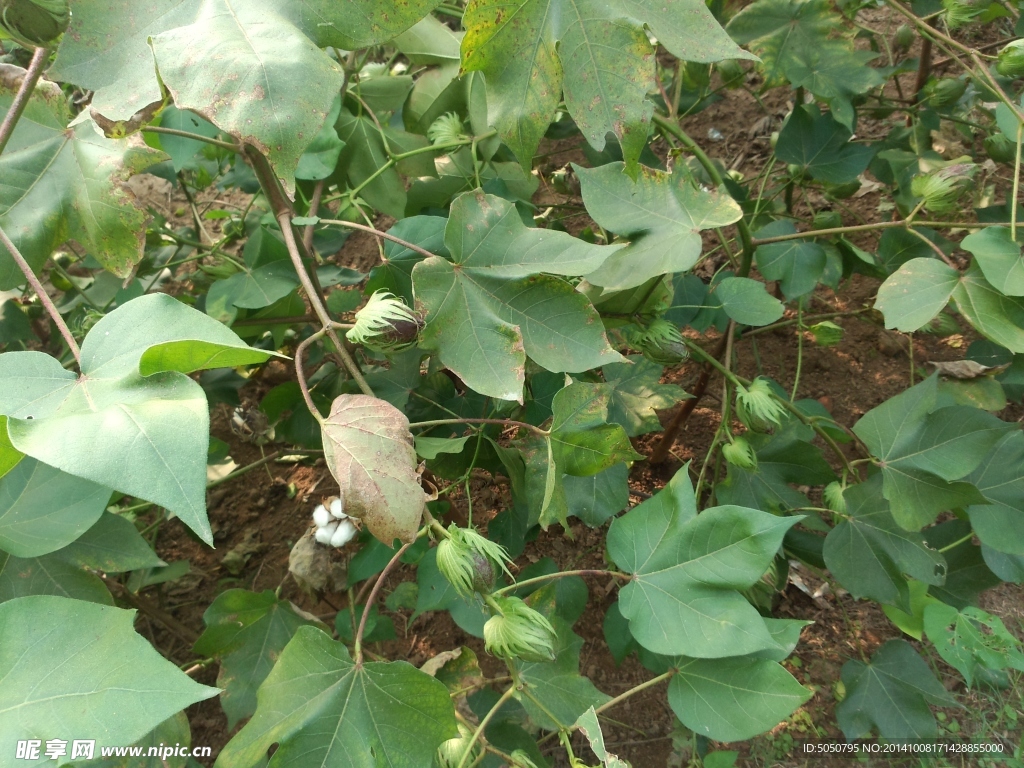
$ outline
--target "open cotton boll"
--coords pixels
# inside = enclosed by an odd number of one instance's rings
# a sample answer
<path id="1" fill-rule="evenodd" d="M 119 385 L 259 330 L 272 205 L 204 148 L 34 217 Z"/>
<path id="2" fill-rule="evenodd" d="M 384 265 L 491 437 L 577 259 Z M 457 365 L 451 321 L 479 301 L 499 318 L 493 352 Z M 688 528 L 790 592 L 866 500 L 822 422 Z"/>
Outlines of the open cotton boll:
<path id="1" fill-rule="evenodd" d="M 315 533 L 315 540 L 320 543 L 326 545 L 330 545 L 333 537 L 336 532 L 338 523 L 334 522 L 329 522 L 326 526 L 318 527 Z"/>
<path id="2" fill-rule="evenodd" d="M 358 531 L 350 520 L 346 519 L 337 522 L 337 527 L 330 541 L 331 547 L 340 548 L 344 546 L 355 536 Z"/>
<path id="3" fill-rule="evenodd" d="M 331 514 L 323 504 L 317 506 L 313 512 L 313 519 L 318 528 L 322 528 L 328 525 L 332 520 Z"/>
<path id="4" fill-rule="evenodd" d="M 329 509 L 331 515 L 337 519 L 346 519 L 348 516 L 344 513 L 342 500 L 338 497 L 334 497 L 330 502 Z"/>

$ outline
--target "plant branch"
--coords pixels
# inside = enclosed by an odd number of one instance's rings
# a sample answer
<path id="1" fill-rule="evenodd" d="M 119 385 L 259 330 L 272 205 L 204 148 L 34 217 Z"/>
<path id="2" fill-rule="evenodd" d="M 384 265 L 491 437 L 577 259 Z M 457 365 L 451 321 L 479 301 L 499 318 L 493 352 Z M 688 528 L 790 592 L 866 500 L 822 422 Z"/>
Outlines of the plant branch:
<path id="1" fill-rule="evenodd" d="M 310 345 L 323 337 L 326 333 L 326 329 L 321 329 L 304 340 L 299 344 L 296 350 L 294 360 L 297 381 L 301 392 L 308 409 L 321 426 L 323 425 L 323 418 L 312 400 L 305 375 L 302 357 L 305 351 Z"/>
<path id="2" fill-rule="evenodd" d="M 354 648 L 354 661 L 357 666 L 362 665 L 362 640 L 370 609 L 374 603 L 386 577 L 398 562 L 403 554 L 411 547 L 413 542 L 409 542 L 400 547 L 379 575 L 365 603 L 355 637 Z M 355 605 L 351 610 L 355 611 Z"/>
<path id="3" fill-rule="evenodd" d="M 77 363 L 81 366 L 81 353 L 79 347 L 66 323 L 30 266 L 4 230 L 0 226 L 0 240 L 22 272 L 29 284 L 38 296 L 43 306 L 57 327 L 72 353 Z"/>
<path id="4" fill-rule="evenodd" d="M 493 591 L 491 595 L 498 595 L 517 590 L 523 587 L 535 584 L 570 576 L 602 576 L 606 575 L 627 581 L 632 579 L 632 575 L 617 571 L 602 569 L 581 569 L 576 570 L 563 571 L 527 579 Z"/>
<path id="5" fill-rule="evenodd" d="M 344 220 L 328 219 L 321 219 L 319 223 L 334 225 L 354 229 L 372 234 L 379 239 L 389 240 L 423 256 L 429 258 L 436 255 L 419 246 L 370 226 Z"/>
<path id="6" fill-rule="evenodd" d="M 466 746 L 461 759 L 456 768 L 466 768 L 474 747 L 488 725 L 502 707 L 515 693 L 518 686 L 514 684 L 503 693 L 480 722 Z"/>
<path id="7" fill-rule="evenodd" d="M 541 436 L 549 436 L 550 432 L 534 425 L 519 421 L 499 419 L 483 418 L 454 418 L 452 419 L 444 419 L 419 422 L 414 422 L 409 425 L 410 429 L 415 428 L 426 428 L 436 426 L 454 424 L 490 424 L 527 429 Z"/>
<path id="8" fill-rule="evenodd" d="M 919 227 L 946 228 L 982 229 L 996 225 L 985 223 L 922 221 L 916 221 L 908 222 L 905 218 L 897 221 L 880 222 L 871 224 L 813 230 L 764 238 L 756 238 L 752 241 L 755 246 L 806 238 L 835 235 L 895 228 L 905 228 L 912 224 Z"/>
<path id="9" fill-rule="evenodd" d="M 4 151 L 16 125 L 27 105 L 49 57 L 49 49 L 44 47 L 37 47 L 35 51 L 29 67 L 23 77 L 18 91 L 0 127 L 0 154 Z"/>
<path id="10" fill-rule="evenodd" d="M 198 639 L 198 635 L 192 630 L 187 627 L 170 614 L 139 595 L 135 594 L 122 584 L 103 573 L 98 575 L 108 587 L 113 589 L 119 596 L 131 605 L 157 621 L 190 646 L 194 645 Z"/>
<path id="11" fill-rule="evenodd" d="M 145 126 L 139 130 L 146 132 L 176 136 L 202 142 L 238 153 L 243 152 L 237 144 L 181 130 L 159 126 Z"/>
<path id="12" fill-rule="evenodd" d="M 309 206 L 309 216 L 316 217 L 320 207 L 323 192 L 325 184 L 325 180 L 320 180 L 316 182 Z M 312 245 L 315 229 L 315 225 L 311 224 L 305 227 L 302 240 L 303 246 L 307 253 L 312 251 Z"/>

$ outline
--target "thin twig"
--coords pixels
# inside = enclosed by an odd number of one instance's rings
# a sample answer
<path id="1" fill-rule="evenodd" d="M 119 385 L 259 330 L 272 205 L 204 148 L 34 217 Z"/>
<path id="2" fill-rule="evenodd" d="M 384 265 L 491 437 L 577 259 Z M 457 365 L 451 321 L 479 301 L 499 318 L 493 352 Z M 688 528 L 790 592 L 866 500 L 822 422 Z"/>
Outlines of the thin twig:
<path id="1" fill-rule="evenodd" d="M 303 364 L 303 355 L 306 349 L 309 346 L 325 335 L 326 331 L 323 329 L 311 335 L 300 343 L 295 351 L 294 361 L 296 376 L 302 395 L 310 412 L 314 415 L 318 422 L 323 423 L 323 419 L 313 401 L 311 397 L 305 375 Z"/>
<path id="2" fill-rule="evenodd" d="M 423 256 L 429 258 L 436 255 L 419 246 L 397 237 L 389 233 L 380 231 L 373 227 L 344 220 L 324 219 L 320 219 L 320 223 L 346 227 L 369 233 L 380 239 L 384 239 L 389 240 Z"/>
<path id="3" fill-rule="evenodd" d="M 23 78 L 18 91 L 0 127 L 0 154 L 4 151 L 16 124 L 27 106 L 49 56 L 49 48 L 40 47 L 35 49 L 30 65 Z"/>
<path id="4" fill-rule="evenodd" d="M 358 628 L 355 636 L 354 649 L 354 660 L 357 666 L 362 664 L 362 640 L 370 609 L 374 603 L 386 577 L 413 542 L 409 542 L 403 545 L 396 553 L 380 573 L 363 609 Z M 352 611 L 355 611 L 356 606 L 352 606 Z"/>
<path id="5" fill-rule="evenodd" d="M 111 588 L 124 600 L 147 615 L 154 619 L 191 646 L 198 640 L 198 635 L 167 612 L 143 598 L 135 594 L 119 582 L 115 581 L 105 574 L 99 574 L 106 585 Z"/>
<path id="6" fill-rule="evenodd" d="M 481 418 L 463 418 L 458 418 L 434 420 L 410 423 L 409 428 L 424 428 L 443 425 L 458 424 L 490 424 L 527 429 L 541 436 L 548 436 L 550 432 L 534 425 L 525 422 L 503 419 Z"/>
<path id="7" fill-rule="evenodd" d="M 325 180 L 321 180 L 316 183 L 309 206 L 309 217 L 316 217 L 318 213 L 320 206 L 325 184 Z M 307 252 L 311 252 L 315 228 L 314 224 L 310 224 L 305 227 L 302 240 L 304 248 Z"/>
<path id="8" fill-rule="evenodd" d="M 2 228 L 0 226 L 0 240 L 9 252 L 12 258 L 21 270 L 29 284 L 38 296 L 41 302 L 60 332 L 80 367 L 81 363 L 81 353 L 79 347 L 66 323 L 30 266 Z"/>
<path id="9" fill-rule="evenodd" d="M 237 144 L 181 130 L 158 126 L 146 126 L 140 129 L 140 131 L 176 136 L 205 143 L 239 153 L 243 152 Z"/>

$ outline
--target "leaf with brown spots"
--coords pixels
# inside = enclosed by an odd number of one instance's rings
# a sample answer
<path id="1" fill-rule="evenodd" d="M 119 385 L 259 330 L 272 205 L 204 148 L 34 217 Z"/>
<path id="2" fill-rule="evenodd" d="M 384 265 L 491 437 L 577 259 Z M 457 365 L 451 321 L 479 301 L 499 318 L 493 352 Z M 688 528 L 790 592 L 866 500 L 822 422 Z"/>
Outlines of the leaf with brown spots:
<path id="1" fill-rule="evenodd" d="M 646 140 L 654 105 L 645 96 L 656 87 L 654 49 L 643 27 L 648 27 L 669 51 L 686 60 L 708 62 L 732 58 L 755 58 L 736 46 L 700 0 L 512 0 L 471 0 L 462 19 L 466 30 L 462 48 L 464 70 L 486 73 L 492 122 L 523 165 L 529 164 L 563 97 L 569 112 L 592 146 L 603 150 L 608 132 L 614 133 L 622 146 L 627 169 L 633 175 Z"/>
<path id="2" fill-rule="evenodd" d="M 580 275 L 591 271 L 622 246 L 592 245 L 563 232 L 525 227 L 513 203 L 482 193 L 466 193 L 454 201 L 444 235 L 451 260 L 436 255 L 416 265 L 412 274 L 415 299 L 427 312 L 426 325 L 421 335 L 421 347 L 438 352 L 441 362 L 458 375 L 469 387 L 482 394 L 506 400 L 522 400 L 526 355 L 548 370 L 559 372 L 580 372 L 624 359 L 610 347 L 599 317 L 588 299 L 568 282 L 552 275 Z"/>
<path id="3" fill-rule="evenodd" d="M 125 183 L 129 177 L 144 170 L 166 156 L 142 144 L 139 138 L 114 140 L 103 137 L 89 119 L 69 128 L 70 112 L 63 94 L 55 84 L 45 81 L 39 83 L 0 160 L 0 224 L 36 272 L 56 249 L 69 239 L 78 243 L 110 271 L 124 278 L 143 255 L 146 215 Z M 7 113 L 25 71 L 10 64 L 0 64 L 0 114 Z M 5 249 L 0 248 L 0 291 L 24 284 L 24 277 Z"/>
<path id="4" fill-rule="evenodd" d="M 390 546 L 396 537 L 407 543 L 414 540 L 421 520 L 426 498 L 419 482 L 414 444 L 408 420 L 404 414 L 386 401 L 364 395 L 342 395 L 335 399 L 329 416 L 322 425 L 327 465 L 340 486 L 344 511 L 352 517 L 359 518 L 376 538 Z"/>

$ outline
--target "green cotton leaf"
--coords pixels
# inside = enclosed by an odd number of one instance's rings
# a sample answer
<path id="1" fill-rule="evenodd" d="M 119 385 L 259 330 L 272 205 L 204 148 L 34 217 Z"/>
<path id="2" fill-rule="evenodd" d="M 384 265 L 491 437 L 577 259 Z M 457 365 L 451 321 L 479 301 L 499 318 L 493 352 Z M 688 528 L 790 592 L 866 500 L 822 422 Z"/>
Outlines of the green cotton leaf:
<path id="1" fill-rule="evenodd" d="M 164 567 L 168 564 L 160 559 L 132 522 L 127 518 L 113 513 L 105 512 L 96 523 L 71 544 L 56 554 L 65 561 L 83 568 L 110 573 L 122 573 L 139 569 Z"/>
<path id="2" fill-rule="evenodd" d="M 1004 295 L 985 279 L 978 264 L 974 263 L 969 268 L 953 291 L 952 297 L 961 315 L 983 336 L 1015 353 L 1024 353 L 1024 299 Z"/>
<path id="3" fill-rule="evenodd" d="M 67 126 L 71 115 L 65 96 L 56 84 L 45 81 L 38 84 L 0 159 L 0 224 L 36 273 L 48 257 L 67 240 L 74 240 L 106 269 L 124 278 L 143 256 L 147 215 L 125 182 L 163 158 L 163 153 L 148 147 L 136 138 L 111 140 L 100 134 L 93 123 L 87 119 L 72 127 Z M 5 248 L 0 248 L 0 291 L 23 285 L 26 279 Z M 0 113 L 8 112 L 21 78 L 0 78 Z"/>
<path id="4" fill-rule="evenodd" d="M 913 332 L 923 327 L 946 307 L 957 288 L 961 277 L 958 271 L 941 261 L 930 257 L 918 257 L 906 262 L 879 286 L 875 308 L 884 314 L 887 329 L 892 328 L 905 332 Z"/>
<path id="5" fill-rule="evenodd" d="M 616 251 L 594 271 L 586 275 L 588 282 L 613 291 L 636 287 L 662 274 L 689 271 L 698 261 L 702 250 L 701 230 L 724 226 L 735 222 L 743 216 L 739 205 L 726 194 L 697 189 L 686 173 L 667 173 L 641 166 L 635 183 L 625 174 L 623 162 L 614 162 L 592 169 L 573 167 L 580 180 L 583 199 L 589 213 L 600 226 L 631 240 L 626 248 Z"/>
<path id="6" fill-rule="evenodd" d="M 629 172 L 633 175 L 646 140 L 654 105 L 645 98 L 655 86 L 655 49 L 646 35 L 645 27 L 672 53 L 686 60 L 709 62 L 732 58 L 755 58 L 735 45 L 703 4 L 694 0 L 615 0 L 607 4 L 586 0 L 516 0 L 511 4 L 497 0 L 472 0 L 462 20 L 466 31 L 462 44 L 462 69 L 486 74 L 490 120 L 523 165 L 528 166 L 563 97 L 569 113 L 594 149 L 603 150 L 608 132 L 617 136 Z"/>
<path id="7" fill-rule="evenodd" d="M 56 596 L 106 605 L 113 605 L 113 598 L 101 578 L 77 565 L 64 559 L 62 551 L 32 558 L 19 558 L 0 551 L 0 603 L 30 596 Z"/>
<path id="8" fill-rule="evenodd" d="M 959 706 L 956 701 L 933 675 L 930 668 L 909 643 L 899 639 L 887 641 L 874 655 L 868 664 L 852 659 L 843 666 L 841 678 L 846 688 L 846 698 L 835 707 L 838 723 L 847 739 L 869 737 L 874 729 L 885 741 L 915 740 L 931 740 L 937 737 L 936 722 L 928 706 Z"/>
<path id="9" fill-rule="evenodd" d="M 63 548 L 89 529 L 101 516 L 111 496 L 110 489 L 84 479 L 70 475 L 30 457 L 26 457 L 0 479 L 0 549 L 21 558 L 37 557 Z"/>
<path id="10" fill-rule="evenodd" d="M 690 396 L 678 385 L 660 383 L 664 368 L 639 355 L 632 355 L 626 358 L 630 362 L 609 364 L 602 367 L 609 395 L 608 410 L 608 420 L 622 426 L 628 436 L 632 437 L 663 429 L 655 411 L 667 409 Z"/>
<path id="11" fill-rule="evenodd" d="M 877 259 L 886 274 L 891 274 L 911 260 L 918 258 L 924 258 L 935 259 L 935 252 L 929 243 L 938 239 L 937 233 L 927 228 L 914 227 L 913 232 L 905 228 L 895 227 L 884 230 L 878 242 L 877 249 Z M 924 238 L 918 237 L 914 232 L 920 233 Z"/>
<path id="12" fill-rule="evenodd" d="M 320 131 L 308 146 L 298 162 L 295 174 L 297 179 L 316 181 L 327 179 L 334 171 L 345 144 L 338 136 L 335 125 L 341 110 L 341 99 L 339 95 L 335 100 Z"/>
<path id="13" fill-rule="evenodd" d="M 392 241 L 384 240 L 385 259 L 383 263 L 372 268 L 364 292 L 370 294 L 382 289 L 390 292 L 402 298 L 410 305 L 414 304 L 412 285 L 412 272 L 415 265 L 424 260 L 424 256 Z M 388 230 L 388 233 L 418 246 L 431 253 L 441 256 L 449 256 L 444 240 L 444 235 L 447 219 L 437 216 L 412 216 L 401 220 Z"/>
<path id="14" fill-rule="evenodd" d="M 104 747 L 131 744 L 182 709 L 219 693 L 217 689 L 195 683 L 132 629 L 136 612 L 53 596 L 33 596 L 0 604 L 0 635 L 5 638 L 0 660 L 0 679 L 5 680 L 0 692 L 0 751 L 13 756 L 18 739 L 68 739 L 71 733 L 97 740 L 96 754 Z"/>
<path id="15" fill-rule="evenodd" d="M 7 429 L 7 424 L 8 418 L 4 415 L 0 415 L 0 481 L 25 458 L 24 454 L 16 449 L 11 442 L 9 436 Z"/>
<path id="16" fill-rule="evenodd" d="M 522 402 L 526 355 L 548 370 L 559 372 L 580 372 L 624 359 L 610 347 L 598 315 L 587 298 L 566 281 L 551 275 L 581 275 L 598 267 L 618 247 L 591 245 L 564 232 L 526 228 L 512 202 L 478 192 L 461 195 L 452 205 L 444 237 L 452 259 L 435 256 L 418 263 L 412 272 L 416 302 L 426 310 L 426 325 L 421 334 L 421 347 L 436 352 L 442 363 L 462 379 L 468 387 L 486 396 Z"/>
<path id="17" fill-rule="evenodd" d="M 339 156 L 339 172 L 344 173 L 352 189 L 364 185 L 359 194 L 376 209 L 396 219 L 402 219 L 405 215 L 407 200 L 405 185 L 397 168 L 389 165 L 389 156 L 377 125 L 369 117 L 362 115 L 357 117 L 346 109 L 342 109 L 336 125 L 338 137 L 346 144 Z"/>
<path id="18" fill-rule="evenodd" d="M 865 51 L 856 51 L 849 35 L 836 39 L 836 33 L 843 29 L 842 18 L 828 0 L 760 0 L 745 8 L 731 19 L 727 27 L 729 33 L 738 44 L 746 44 L 762 58 L 766 86 L 774 86 L 789 83 L 793 87 L 804 87 L 823 100 L 831 100 L 836 111 L 849 110 L 849 119 L 853 116 L 849 103 L 851 97 L 865 92 L 884 81 L 884 74 L 866 65 L 878 55 Z M 843 119 L 848 126 L 851 120 Z"/>
<path id="19" fill-rule="evenodd" d="M 190 758 L 186 763 L 186 758 L 176 758 L 182 762 L 175 762 L 175 758 L 164 758 L 160 756 L 162 747 L 171 745 L 192 746 L 192 737 L 187 715 L 182 711 L 169 718 L 131 745 L 141 749 L 137 756 L 115 756 L 105 758 L 101 757 L 84 763 L 76 761 L 75 768 L 194 768 L 198 763 Z M 154 748 L 153 753 L 148 750 Z"/>
<path id="20" fill-rule="evenodd" d="M 961 673 L 969 687 L 973 686 L 979 668 L 990 671 L 998 671 L 1008 667 L 1018 670 L 1024 670 L 1024 655 L 1021 651 L 1020 641 L 1007 630 L 1001 619 L 975 607 L 966 607 L 959 611 L 955 607 L 936 601 L 926 606 L 924 610 L 924 630 L 942 658 Z"/>
<path id="21" fill-rule="evenodd" d="M 757 246 L 755 252 L 755 259 L 758 269 L 766 279 L 779 281 L 783 292 L 788 299 L 793 299 L 804 295 L 813 290 L 824 275 L 827 259 L 827 254 L 821 245 L 808 239 L 796 239 Z M 760 230 L 756 235 L 760 237 L 775 236 L 795 233 L 795 228 L 789 221 Z"/>
<path id="22" fill-rule="evenodd" d="M 745 740 L 769 730 L 784 720 L 812 696 L 812 692 L 803 686 L 776 661 L 749 657 L 709 659 L 694 659 L 681 657 L 673 661 L 677 671 L 668 685 L 668 703 L 681 722 L 695 733 L 712 740 L 726 742 Z"/>
<path id="23" fill-rule="evenodd" d="M 530 434 L 516 442 L 527 466 L 526 491 L 530 503 L 531 518 L 546 528 L 556 521 L 567 527 L 569 510 L 566 489 L 562 481 L 563 475 L 586 477 L 595 475 L 621 462 L 640 460 L 642 456 L 634 451 L 626 433 L 620 425 L 608 423 L 610 392 L 606 385 L 577 382 L 558 391 L 552 401 L 553 418 L 549 435 Z"/>
<path id="24" fill-rule="evenodd" d="M 526 684 L 517 697 L 532 720 L 542 728 L 553 731 L 568 728 L 591 707 L 599 707 L 612 698 L 598 690 L 590 680 L 580 674 L 580 651 L 584 640 L 572 631 L 568 623 L 556 615 L 549 619 L 557 632 L 555 647 L 556 657 L 554 661 L 537 663 L 513 662 L 517 669 L 519 678 Z"/>
<path id="25" fill-rule="evenodd" d="M 794 489 L 792 485 L 817 486 L 827 484 L 836 478 L 820 449 L 790 430 L 781 430 L 771 437 L 748 433 L 745 438 L 755 450 L 758 465 L 753 469 L 745 469 L 730 464 L 727 477 L 715 490 L 720 503 L 777 512 L 810 506 L 806 495 Z"/>
<path id="26" fill-rule="evenodd" d="M 798 166 L 814 178 L 832 184 L 843 184 L 855 180 L 867 167 L 875 151 L 869 146 L 851 143 L 852 132 L 835 120 L 830 113 L 821 113 L 815 104 L 801 105 L 792 113 L 780 132 L 775 149 L 776 156 L 780 161 Z"/>
<path id="27" fill-rule="evenodd" d="M 630 768 L 629 764 L 622 760 L 616 755 L 607 752 L 600 722 L 593 706 L 577 718 L 575 726 L 586 739 L 595 755 L 601 762 L 604 768 Z"/>
<path id="28" fill-rule="evenodd" d="M 870 411 L 855 424 L 854 431 L 880 461 L 883 480 L 883 495 L 889 501 L 893 518 L 906 530 L 915 531 L 932 522 L 944 510 L 985 503 L 984 497 L 974 486 L 966 482 L 956 483 L 975 469 L 1003 435 L 1016 427 L 984 411 L 968 406 L 938 407 L 937 375 L 907 390 Z"/>
<path id="29" fill-rule="evenodd" d="M 257 690 L 269 674 L 281 653 L 300 626 L 309 625 L 320 626 L 307 614 L 302 614 L 290 601 L 277 599 L 272 589 L 257 593 L 242 589 L 232 589 L 220 594 L 204 613 L 205 630 L 193 648 L 193 652 L 205 657 L 217 657 L 220 661 L 217 685 L 223 689 L 221 704 L 227 716 L 230 730 L 240 720 L 252 716 L 257 708 Z"/>
<path id="30" fill-rule="evenodd" d="M 618 463 L 590 477 L 577 477 L 564 474 L 561 481 L 566 493 L 567 505 L 567 516 L 576 516 L 590 527 L 598 527 L 611 517 L 626 508 L 629 504 L 628 467 L 626 463 Z"/>
<path id="31" fill-rule="evenodd" d="M 882 605 L 883 612 L 890 621 L 905 634 L 917 640 L 921 640 L 923 635 L 923 613 L 926 606 L 932 603 L 942 602 L 928 594 L 929 585 L 915 579 L 911 579 L 907 581 L 909 593 L 909 613 L 891 605 Z"/>
<path id="32" fill-rule="evenodd" d="M 420 436 L 415 437 L 415 447 L 417 455 L 428 460 L 436 458 L 439 454 L 446 453 L 456 454 L 461 453 L 470 437 L 469 435 L 457 438 L 440 438 Z"/>
<path id="33" fill-rule="evenodd" d="M 97 323 L 87 336 L 81 347 L 83 373 L 93 379 L 111 379 L 137 372 L 147 377 L 159 372 L 176 371 L 182 373 L 191 373 L 200 370 L 258 364 L 271 358 L 275 353 L 249 347 L 232 331 L 217 321 L 166 294 L 156 293 L 140 297 L 120 306 Z"/>
<path id="34" fill-rule="evenodd" d="M 765 284 L 759 281 L 742 277 L 725 277 L 712 287 L 710 294 L 710 301 L 717 299 L 728 316 L 739 324 L 753 326 L 764 326 L 779 320 L 784 314 L 785 308 L 782 302 L 768 293 Z"/>
<path id="35" fill-rule="evenodd" d="M 882 496 L 882 479 L 878 473 L 866 481 L 847 488 L 843 495 L 846 501 L 848 517 L 830 531 L 825 540 L 823 552 L 826 566 L 841 585 L 855 597 L 872 599 L 885 605 L 895 606 L 908 613 L 912 612 L 911 595 L 904 573 L 928 585 L 940 585 L 944 583 L 947 571 L 946 561 L 942 554 L 928 546 L 922 534 L 908 532 L 899 527 L 889 511 L 889 506 Z"/>
<path id="36" fill-rule="evenodd" d="M 403 661 L 354 663 L 345 646 L 314 626 L 299 627 L 257 693 L 257 713 L 226 745 L 216 760 L 218 768 L 247 768 L 261 763 L 271 745 L 278 744 L 269 768 L 291 764 L 346 764 L 370 767 L 382 764 L 415 768 L 429 768 L 440 743 L 457 735 L 453 704 L 443 683 Z"/>
<path id="37" fill-rule="evenodd" d="M 692 488 L 685 467 L 678 472 L 666 488 L 612 523 L 607 539 L 609 554 L 618 565 L 634 577 L 620 592 L 619 605 L 622 613 L 630 622 L 630 630 L 639 643 L 653 652 L 669 655 L 685 652 L 695 658 L 717 658 L 747 654 L 777 647 L 761 616 L 739 592 L 750 587 L 762 576 L 780 548 L 784 534 L 800 517 L 781 518 L 755 510 L 732 506 L 715 507 L 696 515 Z"/>
<path id="38" fill-rule="evenodd" d="M 1004 436 L 994 447 L 991 452 L 965 480 L 975 485 L 989 503 L 969 506 L 967 511 L 972 527 L 982 544 L 1005 554 L 1024 556 L 1024 468 L 1024 433 L 1013 431 Z"/>
<path id="39" fill-rule="evenodd" d="M 300 158 L 322 128 L 343 81 L 342 67 L 308 37 L 321 32 L 311 12 L 303 12 L 304 2 L 272 3 L 265 0 L 202 0 L 198 13 L 189 23 L 151 36 L 151 43 L 161 78 L 178 108 L 194 111 L 243 144 L 251 144 L 266 156 L 289 192 L 294 186 L 294 173 Z"/>
<path id="40" fill-rule="evenodd" d="M 56 58 L 48 73 L 52 80 L 71 83 L 95 91 L 89 107 L 112 120 L 127 120 L 135 113 L 163 99 L 158 79 L 152 50 L 148 41 L 150 37 L 193 21 L 201 4 L 199 0 L 88 0 L 75 3 L 68 31 L 61 39 Z"/>
<path id="41" fill-rule="evenodd" d="M 930 593 L 936 598 L 957 608 L 963 608 L 976 603 L 981 593 L 1000 584 L 1000 579 L 987 567 L 981 547 L 972 543 L 972 528 L 967 520 L 952 519 L 924 530 L 928 546 L 938 549 L 944 549 L 944 556 L 947 562 L 947 573 L 945 582 L 940 586 L 930 587 Z"/>
<path id="42" fill-rule="evenodd" d="M 209 145 L 205 142 L 198 140 L 176 135 L 162 133 L 155 136 L 159 141 L 159 145 L 170 157 L 175 173 L 187 168 L 195 168 L 196 155 Z M 212 138 L 216 138 L 219 132 L 215 126 L 193 113 L 178 109 L 170 104 L 160 112 L 159 126 Z M 147 44 L 146 52 L 151 55 Z"/>
<path id="43" fill-rule="evenodd" d="M 460 58 L 460 39 L 450 28 L 433 16 L 427 15 L 407 30 L 393 39 L 392 44 L 414 64 L 423 65 L 442 65 L 458 62 Z"/>
<path id="44" fill-rule="evenodd" d="M 293 266 L 288 262 L 276 261 L 254 269 L 248 269 L 217 281 L 210 287 L 207 296 L 207 307 L 231 306 L 247 309 L 261 309 L 269 306 L 288 295 L 298 286 L 299 282 Z"/>
<path id="45" fill-rule="evenodd" d="M 426 498 L 419 481 L 414 443 L 407 417 L 387 401 L 361 395 L 339 395 L 333 402 L 330 414 L 322 423 L 325 457 L 329 469 L 338 483 L 345 513 L 360 520 L 381 543 L 390 547 L 396 538 L 412 543 L 421 523 Z"/>
<path id="46" fill-rule="evenodd" d="M 1012 240 L 1010 229 L 1005 227 L 988 227 L 968 235 L 961 243 L 961 247 L 972 254 L 987 281 L 1001 293 L 1011 296 L 1024 296 L 1024 264 L 1021 246 Z"/>

